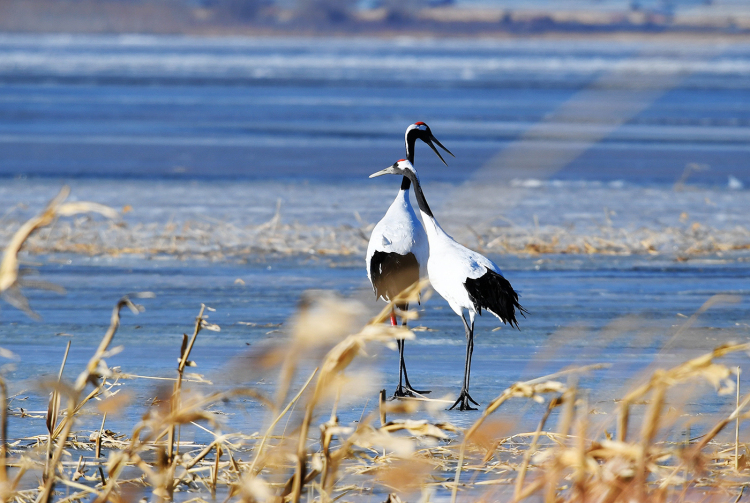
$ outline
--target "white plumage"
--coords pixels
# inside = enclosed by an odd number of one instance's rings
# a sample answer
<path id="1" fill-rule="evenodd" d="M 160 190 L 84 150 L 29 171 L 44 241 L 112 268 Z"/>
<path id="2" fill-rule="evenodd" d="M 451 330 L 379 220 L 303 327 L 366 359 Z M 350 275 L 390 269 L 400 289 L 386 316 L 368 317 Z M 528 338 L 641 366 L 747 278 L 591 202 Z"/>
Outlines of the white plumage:
<path id="1" fill-rule="evenodd" d="M 427 266 L 428 274 L 432 287 L 447 301 L 454 312 L 462 317 L 462 309 L 468 310 L 472 321 L 477 310 L 470 298 L 464 284 L 467 278 L 474 279 L 480 278 L 490 270 L 502 275 L 498 266 L 484 256 L 465 247 L 457 242 L 443 230 L 435 219 L 422 213 L 425 227 L 429 242 L 429 256 Z"/>
<path id="2" fill-rule="evenodd" d="M 486 257 L 465 247 L 457 242 L 443 230 L 432 213 L 422 191 L 417 172 L 408 160 L 400 160 L 392 166 L 370 176 L 388 174 L 398 174 L 410 179 L 414 189 L 429 243 L 429 256 L 427 264 L 428 275 L 434 290 L 446 300 L 454 312 L 461 317 L 466 332 L 467 344 L 464 379 L 461 393 L 451 409 L 460 404 L 460 410 L 472 409 L 470 402 L 479 405 L 468 394 L 470 377 L 471 359 L 473 352 L 473 333 L 475 316 L 485 310 L 489 311 L 505 323 L 517 326 L 516 310 L 523 315 L 526 311 L 518 304 L 518 295 L 496 265 Z M 464 310 L 468 311 L 469 321 L 463 315 Z"/>
<path id="3" fill-rule="evenodd" d="M 370 266 L 374 253 L 378 251 L 385 253 L 395 253 L 401 255 L 413 253 L 419 265 L 420 277 L 425 276 L 429 250 L 426 233 L 411 204 L 408 190 L 401 189 L 384 216 L 377 224 L 373 230 L 368 245 L 366 258 L 368 279 L 373 283 Z M 384 291 L 379 297 L 386 301 L 390 300 Z"/>

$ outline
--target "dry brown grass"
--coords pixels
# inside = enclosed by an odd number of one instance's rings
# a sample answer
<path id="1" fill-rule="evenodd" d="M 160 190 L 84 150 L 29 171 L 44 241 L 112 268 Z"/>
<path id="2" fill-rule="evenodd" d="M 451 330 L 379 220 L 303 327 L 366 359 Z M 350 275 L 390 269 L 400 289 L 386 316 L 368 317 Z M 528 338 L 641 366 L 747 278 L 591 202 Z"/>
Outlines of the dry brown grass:
<path id="1" fill-rule="evenodd" d="M 323 223 L 301 223 L 284 217 L 280 203 L 273 217 L 262 223 L 237 223 L 207 217 L 163 222 L 145 221 L 111 220 L 94 219 L 87 217 L 60 220 L 35 232 L 25 240 L 24 251 L 30 254 L 68 253 L 90 255 L 199 258 L 213 260 L 232 258 L 241 260 L 258 255 L 359 257 L 364 255 L 369 237 L 374 225 L 357 217 L 357 225 L 331 225 Z M 570 224 L 548 225 L 519 225 L 497 214 L 493 220 L 502 220 L 505 224 L 483 223 L 484 217 L 472 227 L 453 226 L 451 230 L 459 241 L 484 253 L 527 255 L 570 254 L 605 255 L 641 255 L 673 257 L 679 260 L 718 254 L 741 254 L 750 249 L 750 229 L 740 226 L 729 228 L 717 228 L 706 222 L 688 220 L 672 225 L 652 223 L 638 228 L 616 226 L 609 218 L 597 225 L 582 222 L 579 228 Z M 0 227 L 0 243 L 7 244 L 25 223 L 11 212 L 2 219 Z"/>

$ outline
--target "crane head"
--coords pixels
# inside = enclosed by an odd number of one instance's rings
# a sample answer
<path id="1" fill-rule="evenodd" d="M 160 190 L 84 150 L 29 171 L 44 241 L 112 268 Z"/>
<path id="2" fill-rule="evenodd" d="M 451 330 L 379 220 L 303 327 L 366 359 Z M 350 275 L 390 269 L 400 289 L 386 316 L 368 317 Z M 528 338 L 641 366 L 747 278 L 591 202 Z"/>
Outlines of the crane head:
<path id="1" fill-rule="evenodd" d="M 436 154 L 447 167 L 447 164 L 435 146 L 435 144 L 452 156 L 455 157 L 450 151 L 437 140 L 426 123 L 421 121 L 413 124 L 408 127 L 405 134 L 407 149 L 407 156 L 410 144 L 413 147 L 414 142 L 417 138 L 421 140 L 431 147 Z"/>
<path id="2" fill-rule="evenodd" d="M 406 176 L 410 178 L 415 178 L 417 174 L 415 169 L 411 163 L 408 160 L 402 159 L 395 163 L 391 166 L 382 170 L 372 174 L 369 178 L 372 178 L 388 174 L 392 174 L 397 175 Z"/>

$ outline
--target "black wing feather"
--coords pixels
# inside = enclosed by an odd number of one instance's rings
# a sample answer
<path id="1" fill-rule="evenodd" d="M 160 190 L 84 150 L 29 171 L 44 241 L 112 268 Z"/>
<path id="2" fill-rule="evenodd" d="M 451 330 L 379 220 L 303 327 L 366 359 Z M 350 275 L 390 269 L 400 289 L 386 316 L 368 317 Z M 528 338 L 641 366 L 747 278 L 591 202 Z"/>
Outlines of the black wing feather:
<path id="1" fill-rule="evenodd" d="M 381 296 L 386 299 L 390 300 L 417 281 L 419 280 L 419 264 L 414 254 L 410 253 L 403 255 L 392 252 L 384 252 L 376 251 L 372 257 L 370 264 L 370 276 L 375 293 L 377 298 Z"/>
<path id="2" fill-rule="evenodd" d="M 467 278 L 464 285 L 476 310 L 480 315 L 483 308 L 499 316 L 502 321 L 518 328 L 518 323 L 516 317 L 516 309 L 523 317 L 528 312 L 518 303 L 518 295 L 512 287 L 509 281 L 501 275 L 489 269 L 483 276 L 475 279 Z"/>

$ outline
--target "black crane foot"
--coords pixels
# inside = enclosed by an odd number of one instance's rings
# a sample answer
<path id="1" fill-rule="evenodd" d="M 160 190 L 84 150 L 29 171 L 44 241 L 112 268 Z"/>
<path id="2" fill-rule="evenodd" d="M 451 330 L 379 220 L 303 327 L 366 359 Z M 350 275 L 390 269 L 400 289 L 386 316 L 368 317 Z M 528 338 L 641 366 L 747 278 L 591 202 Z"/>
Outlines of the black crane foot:
<path id="1" fill-rule="evenodd" d="M 418 395 L 423 395 L 431 393 L 431 390 L 417 390 L 413 388 L 409 382 L 408 378 L 405 378 L 406 386 L 403 387 L 408 391 Z"/>
<path id="2" fill-rule="evenodd" d="M 393 398 L 413 397 L 412 398 L 422 395 L 431 393 L 431 391 L 427 390 L 424 391 L 416 390 L 408 386 L 399 386 L 394 393 Z"/>
<path id="3" fill-rule="evenodd" d="M 480 404 L 475 401 L 466 391 L 462 390 L 462 391 L 459 397 L 456 401 L 448 410 L 452 410 L 458 406 L 458 410 L 462 411 L 471 410 L 476 410 L 478 408 L 472 407 L 470 403 L 479 406 Z"/>

